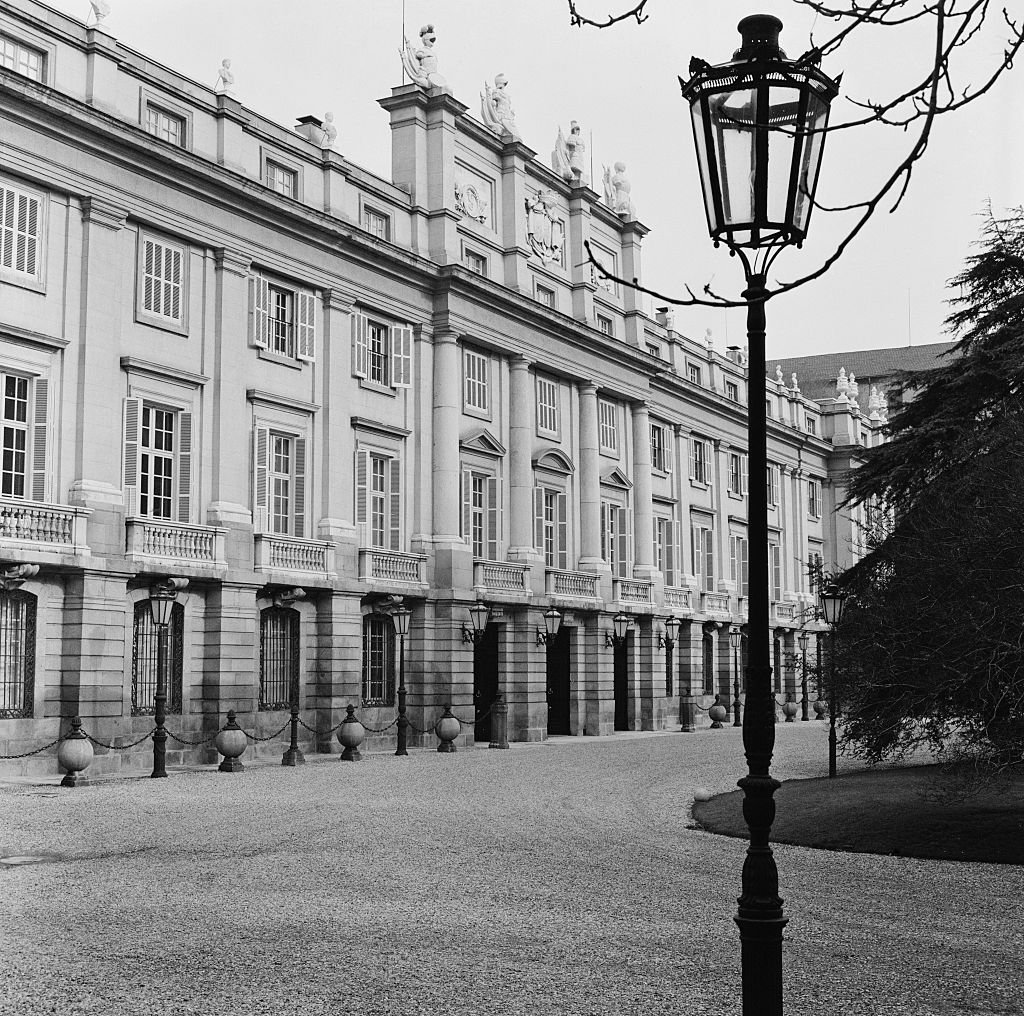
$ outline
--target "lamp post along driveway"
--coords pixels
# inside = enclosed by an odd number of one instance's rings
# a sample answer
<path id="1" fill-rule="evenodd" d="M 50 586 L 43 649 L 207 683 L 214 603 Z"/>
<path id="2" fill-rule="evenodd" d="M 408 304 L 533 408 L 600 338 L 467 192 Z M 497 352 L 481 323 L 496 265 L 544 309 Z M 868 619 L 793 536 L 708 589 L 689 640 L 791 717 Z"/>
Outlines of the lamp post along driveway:
<path id="1" fill-rule="evenodd" d="M 400 605 L 391 611 L 392 620 L 400 641 L 398 702 L 397 741 L 396 756 L 408 756 L 407 745 L 409 721 L 407 715 L 407 694 L 405 682 L 404 657 L 404 642 L 409 630 L 411 611 Z"/>
<path id="2" fill-rule="evenodd" d="M 847 594 L 833 585 L 822 590 L 819 596 L 825 620 L 830 630 L 829 657 L 830 655 L 829 701 L 828 708 L 830 720 L 829 739 L 829 778 L 835 778 L 837 771 L 837 736 L 836 732 L 837 704 L 835 670 L 836 642 L 836 629 L 841 621 Z"/>
<path id="3" fill-rule="evenodd" d="M 778 870 L 768 841 L 776 807 L 773 796 L 780 784 L 769 774 L 774 742 L 774 697 L 771 680 L 766 468 L 765 349 L 767 273 L 779 253 L 790 244 L 800 245 L 805 237 L 816 185 L 830 106 L 839 86 L 810 60 L 789 61 L 777 43 L 782 23 L 771 15 L 753 15 L 739 22 L 742 43 L 730 62 L 715 66 L 693 57 L 688 82 L 680 79 L 683 97 L 689 104 L 709 230 L 716 246 L 723 242 L 743 264 L 746 286 L 748 357 L 748 448 L 750 476 L 762 478 L 749 486 L 748 531 L 750 551 L 749 642 L 743 739 L 749 774 L 738 782 L 744 792 L 743 814 L 750 830 L 750 843 L 742 870 L 742 890 L 735 919 L 740 930 L 743 1016 L 782 1016 L 782 932 L 787 921 L 778 892 Z"/>

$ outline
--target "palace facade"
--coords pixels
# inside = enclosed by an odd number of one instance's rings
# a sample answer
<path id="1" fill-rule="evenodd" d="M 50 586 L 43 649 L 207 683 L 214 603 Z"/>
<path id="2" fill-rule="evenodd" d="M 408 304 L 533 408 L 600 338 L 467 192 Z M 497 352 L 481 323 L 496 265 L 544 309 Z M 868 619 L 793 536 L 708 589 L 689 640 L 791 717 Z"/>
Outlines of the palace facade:
<path id="1" fill-rule="evenodd" d="M 574 175 L 552 171 L 527 145 L 440 89 L 405 84 L 378 101 L 393 130 L 392 178 L 376 177 L 331 149 L 321 122 L 306 116 L 293 130 L 134 52 L 98 25 L 90 28 L 32 0 L 0 4 L 0 368 L 3 390 L 0 544 L 0 755 L 18 755 L 58 736 L 76 713 L 95 738 L 123 746 L 152 729 L 157 657 L 149 591 L 167 577 L 188 580 L 170 619 L 168 729 L 188 741 L 209 736 L 233 708 L 244 728 L 260 736 L 282 727 L 294 698 L 308 726 L 326 731 L 354 704 L 367 727 L 382 728 L 394 719 L 399 649 L 390 612 L 398 602 L 413 611 L 403 662 L 413 724 L 429 727 L 447 702 L 466 723 L 459 744 L 488 739 L 495 694 L 507 701 L 509 740 L 679 727 L 682 705 L 731 701 L 737 664 L 728 635 L 746 619 L 746 486 L 769 485 L 773 644 L 778 700 L 799 694 L 792 662 L 814 598 L 812 566 L 843 567 L 857 554 L 861 519 L 839 510 L 843 475 L 878 437 L 877 424 L 844 394 L 812 401 L 781 377 L 747 379 L 741 350 L 720 351 L 676 331 L 671 313 L 645 314 L 638 293 L 601 277 L 588 266 L 584 243 L 616 276 L 641 279 L 645 226 Z M 748 477 L 744 444 L 747 386 L 769 408 L 768 475 Z M 100 752 L 92 770 L 147 766 L 148 742 L 129 752 Z M 483 639 L 467 643 L 468 609 L 480 600 L 491 610 Z M 168 761 L 209 761 L 210 751 L 169 741 Z M 58 771 L 51 753 L 0 770 Z M 537 638 L 551 607 L 560 613 L 560 631 L 545 645 Z M 623 644 L 610 646 L 613 616 L 632 620 Z M 663 643 L 667 617 L 682 622 L 671 654 Z M 306 750 L 338 750 L 304 732 Z M 394 742 L 394 726 L 370 744 Z"/>

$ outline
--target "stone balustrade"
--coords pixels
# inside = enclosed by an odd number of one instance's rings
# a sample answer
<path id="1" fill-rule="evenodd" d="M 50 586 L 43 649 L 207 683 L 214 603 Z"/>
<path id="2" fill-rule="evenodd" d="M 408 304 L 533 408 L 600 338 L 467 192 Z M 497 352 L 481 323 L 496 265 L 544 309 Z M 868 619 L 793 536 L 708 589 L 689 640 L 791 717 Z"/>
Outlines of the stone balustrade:
<path id="1" fill-rule="evenodd" d="M 705 613 L 730 614 L 730 598 L 728 593 L 702 591 L 701 598 L 702 611 Z"/>
<path id="2" fill-rule="evenodd" d="M 664 603 L 666 607 L 687 610 L 692 610 L 691 589 L 683 587 L 672 587 L 666 586 L 664 590 Z"/>
<path id="3" fill-rule="evenodd" d="M 76 554 L 88 554 L 87 529 L 87 519 L 92 510 L 85 508 L 0 498 L 0 541 L 9 541 L 49 550 L 54 550 Z"/>
<path id="4" fill-rule="evenodd" d="M 613 600 L 621 602 L 648 604 L 652 603 L 652 582 L 628 579 L 613 579 Z"/>
<path id="5" fill-rule="evenodd" d="M 359 550 L 359 580 L 373 582 L 379 584 L 423 584 L 425 580 L 424 572 L 425 564 L 425 556 L 370 548 L 364 548 Z"/>
<path id="6" fill-rule="evenodd" d="M 474 564 L 474 587 L 490 592 L 520 593 L 524 594 L 528 592 L 528 568 L 524 565 L 476 560 Z"/>
<path id="7" fill-rule="evenodd" d="M 133 518 L 126 520 L 126 555 L 133 560 L 151 562 L 181 562 L 226 569 L 225 540 L 227 530 L 223 528 L 179 523 L 167 520 Z"/>
<path id="8" fill-rule="evenodd" d="M 553 595 L 594 599 L 598 598 L 598 579 L 597 574 L 549 569 L 546 572 L 546 594 Z"/>
<path id="9" fill-rule="evenodd" d="M 333 553 L 334 545 L 330 543 L 274 534 L 257 534 L 255 538 L 255 570 L 260 571 L 279 571 L 300 572 L 328 576 L 334 573 Z"/>

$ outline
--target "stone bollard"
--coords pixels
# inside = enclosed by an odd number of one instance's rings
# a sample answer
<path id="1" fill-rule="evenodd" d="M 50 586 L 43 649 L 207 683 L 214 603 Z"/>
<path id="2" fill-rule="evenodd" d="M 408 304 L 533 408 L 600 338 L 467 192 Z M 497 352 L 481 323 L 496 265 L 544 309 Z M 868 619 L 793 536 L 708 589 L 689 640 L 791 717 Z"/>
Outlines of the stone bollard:
<path id="1" fill-rule="evenodd" d="M 728 712 L 725 706 L 721 702 L 721 696 L 716 694 L 714 702 L 709 711 L 709 715 L 712 720 L 711 729 L 723 729 L 723 725 L 722 721 L 728 717 Z"/>
<path id="2" fill-rule="evenodd" d="M 461 731 L 461 724 L 457 717 L 451 712 L 450 705 L 446 704 L 442 715 L 435 725 L 435 732 L 439 739 L 438 752 L 450 753 L 457 751 L 454 741 L 459 735 Z"/>
<path id="3" fill-rule="evenodd" d="M 234 710 L 229 710 L 227 714 L 227 721 L 215 738 L 215 746 L 223 758 L 217 771 L 231 773 L 243 771 L 244 767 L 239 758 L 243 753 L 247 745 L 247 739 L 243 730 L 237 725 Z"/>
<path id="4" fill-rule="evenodd" d="M 338 739 L 344 749 L 341 755 L 341 760 L 350 761 L 361 761 L 362 756 L 358 749 L 360 744 L 364 741 L 366 734 L 365 728 L 355 715 L 355 707 L 350 703 L 347 707 L 347 715 L 342 723 L 338 732 Z"/>
<path id="5" fill-rule="evenodd" d="M 507 738 L 507 727 L 508 707 L 500 693 L 498 693 L 492 706 L 491 719 L 491 740 L 488 748 L 505 749 L 510 748 Z"/>
<path id="6" fill-rule="evenodd" d="M 783 712 L 785 716 L 785 722 L 790 723 L 794 722 L 796 714 L 798 711 L 798 705 L 791 697 L 783 704 Z"/>
<path id="7" fill-rule="evenodd" d="M 76 715 L 71 720 L 72 730 L 58 746 L 57 759 L 60 766 L 67 771 L 59 786 L 75 787 L 88 783 L 88 778 L 84 775 L 84 771 L 94 758 L 93 747 L 86 734 L 81 730 L 82 724 L 80 717 Z"/>

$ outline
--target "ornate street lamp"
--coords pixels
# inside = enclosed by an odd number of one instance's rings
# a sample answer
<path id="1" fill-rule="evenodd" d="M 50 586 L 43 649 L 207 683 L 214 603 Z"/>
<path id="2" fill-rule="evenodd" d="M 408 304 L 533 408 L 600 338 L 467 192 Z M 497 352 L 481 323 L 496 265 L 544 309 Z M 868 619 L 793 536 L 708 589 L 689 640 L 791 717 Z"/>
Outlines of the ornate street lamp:
<path id="1" fill-rule="evenodd" d="M 400 641 L 400 657 L 398 699 L 398 731 L 396 756 L 407 756 L 407 733 L 409 722 L 406 712 L 407 695 L 404 674 L 404 642 L 409 630 L 411 611 L 403 606 L 397 606 L 391 612 L 391 617 Z"/>
<path id="2" fill-rule="evenodd" d="M 800 245 L 806 236 L 818 175 L 830 105 L 839 84 L 821 72 L 812 56 L 789 61 L 777 43 L 782 22 L 769 15 L 754 15 L 739 22 L 742 44 L 730 61 L 716 67 L 693 57 L 688 81 L 680 80 L 684 99 L 689 103 L 709 231 L 716 245 L 723 242 L 743 265 L 746 283 L 748 350 L 748 450 L 751 476 L 763 476 L 767 467 L 766 424 L 764 393 L 766 276 L 775 258 L 788 244 Z M 750 642 L 743 738 L 749 774 L 739 782 L 745 793 L 743 811 L 750 830 L 750 844 L 742 875 L 742 893 L 735 919 L 741 932 L 743 1016 L 782 1016 L 782 932 L 786 922 L 778 889 L 778 874 L 768 841 L 775 809 L 773 794 L 780 785 L 769 773 L 774 741 L 774 698 L 771 686 L 767 490 L 763 482 L 750 485 L 748 526 L 750 544 L 749 633 Z"/>
<path id="3" fill-rule="evenodd" d="M 664 622 L 665 632 L 659 636 L 659 647 L 666 649 L 666 696 L 671 697 L 674 693 L 673 670 L 673 651 L 681 623 L 679 618 L 670 615 Z"/>
<path id="4" fill-rule="evenodd" d="M 613 619 L 613 632 L 609 633 L 605 632 L 606 643 L 606 647 L 612 646 L 616 648 L 624 644 L 630 626 L 632 622 L 630 616 L 620 612 Z"/>
<path id="5" fill-rule="evenodd" d="M 841 620 L 847 594 L 834 585 L 820 590 L 819 597 L 824 618 L 830 629 L 830 667 L 829 712 L 830 723 L 829 738 L 829 778 L 835 778 L 837 769 L 837 746 L 836 723 L 837 711 L 835 669 L 835 659 L 836 629 Z"/>
<path id="6" fill-rule="evenodd" d="M 464 643 L 478 643 L 485 635 L 489 617 L 489 608 L 484 602 L 478 601 L 469 611 L 472 628 L 468 628 L 463 622 L 462 631 L 462 638 Z"/>
<path id="7" fill-rule="evenodd" d="M 544 631 L 538 629 L 536 639 L 537 645 L 547 645 L 553 642 L 559 631 L 562 617 L 561 613 L 553 607 L 552 607 L 543 614 L 544 622 Z"/>
<path id="8" fill-rule="evenodd" d="M 152 619 L 158 630 L 157 659 L 157 683 L 154 699 L 156 728 L 153 735 L 153 771 L 150 778 L 166 778 L 166 747 L 167 733 L 165 728 L 168 675 L 168 646 L 169 628 L 173 615 L 173 609 L 178 597 L 178 592 L 186 587 L 188 580 L 181 578 L 166 578 L 151 587 L 149 600 Z"/>
<path id="9" fill-rule="evenodd" d="M 730 644 L 733 650 L 734 673 L 733 694 L 733 700 L 734 726 L 742 726 L 740 699 L 739 658 L 743 635 L 739 628 L 734 627 L 730 633 Z"/>
<path id="10" fill-rule="evenodd" d="M 797 640 L 800 646 L 802 659 L 801 668 L 801 690 L 802 694 L 801 703 L 801 721 L 809 721 L 808 700 L 807 671 L 807 650 L 809 641 L 809 637 L 806 632 L 802 631 Z"/>

